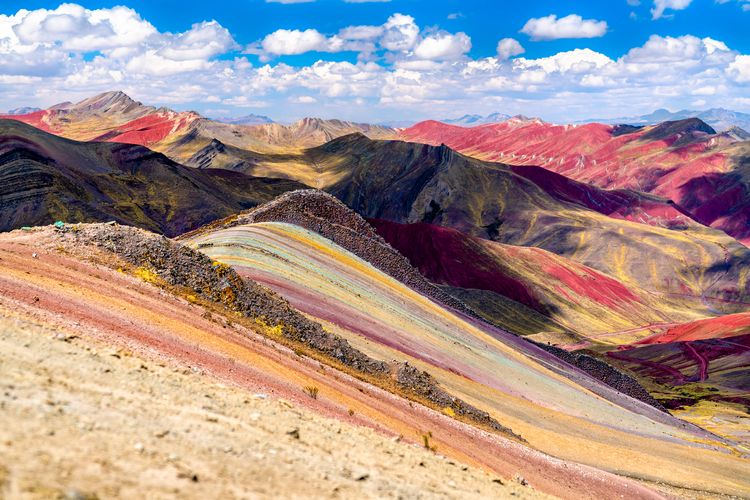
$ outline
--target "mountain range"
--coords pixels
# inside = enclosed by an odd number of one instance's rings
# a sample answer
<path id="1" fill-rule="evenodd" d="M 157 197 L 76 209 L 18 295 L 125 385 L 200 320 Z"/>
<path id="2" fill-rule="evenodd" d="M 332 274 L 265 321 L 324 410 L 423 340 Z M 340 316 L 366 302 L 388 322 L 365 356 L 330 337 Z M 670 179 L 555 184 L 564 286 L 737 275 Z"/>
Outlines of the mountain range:
<path id="1" fill-rule="evenodd" d="M 469 127 L 429 120 L 404 129 L 310 117 L 289 125 L 227 123 L 135 102 L 122 92 L 112 92 L 0 120 L 0 231 L 0 251 L 0 289 L 16 310 L 76 326 L 79 331 L 190 366 L 245 388 L 254 384 L 312 410 L 437 448 L 453 461 L 467 459 L 506 478 L 521 472 L 536 492 L 571 498 L 607 496 L 614 491 L 629 496 L 750 494 L 747 421 L 750 409 L 750 146 L 738 131 L 720 131 L 695 116 L 648 125 L 556 125 L 520 116 Z"/>
<path id="2" fill-rule="evenodd" d="M 720 132 L 736 129 L 738 134 L 746 135 L 750 129 L 750 114 L 721 108 L 713 108 L 705 110 L 683 110 L 672 112 L 665 109 L 659 109 L 644 115 L 609 118 L 593 118 L 575 121 L 574 124 L 601 123 L 615 125 L 625 124 L 639 126 L 648 126 L 667 121 L 675 121 L 693 118 L 698 118 L 706 123 L 714 129 Z M 441 119 L 441 123 L 469 127 L 504 122 L 514 117 L 510 115 L 497 112 L 486 115 L 474 114 L 467 114 L 457 118 Z M 531 119 L 517 114 L 514 118 Z M 411 123 L 406 127 L 415 125 Z"/>
<path id="3" fill-rule="evenodd" d="M 733 128 L 738 128 L 746 131 L 750 131 L 750 114 L 730 110 L 722 108 L 712 108 L 705 110 L 683 110 L 672 112 L 665 109 L 659 109 L 651 113 L 645 115 L 613 118 L 607 119 L 593 119 L 577 122 L 580 123 L 589 123 L 594 122 L 611 124 L 615 125 L 619 124 L 640 125 L 654 125 L 666 121 L 674 121 L 692 118 L 697 118 L 703 121 L 719 132 L 727 131 Z"/>
<path id="4" fill-rule="evenodd" d="M 472 126 L 490 123 L 497 123 L 505 121 L 511 118 L 511 116 L 506 114 L 496 112 L 485 116 L 476 114 L 467 114 L 457 118 L 447 119 L 443 119 L 442 122 L 454 125 L 468 126 Z"/>
<path id="5" fill-rule="evenodd" d="M 238 117 L 234 117 L 212 118 L 216 121 L 229 124 L 242 125 L 257 125 L 273 123 L 273 120 L 268 117 L 263 115 L 250 114 Z"/>
<path id="6" fill-rule="evenodd" d="M 399 137 L 411 141 L 433 144 L 443 144 L 471 156 L 485 160 L 543 167 L 572 179 L 607 189 L 630 189 L 653 194 L 669 199 L 699 222 L 722 230 L 741 241 L 747 242 L 750 235 L 750 210 L 747 205 L 749 187 L 746 174 L 747 143 L 726 132 L 718 133 L 697 117 L 648 127 L 616 126 L 602 124 L 570 125 L 562 126 L 541 122 L 511 121 L 472 128 L 465 128 L 434 122 L 423 122 L 403 131 Z"/>

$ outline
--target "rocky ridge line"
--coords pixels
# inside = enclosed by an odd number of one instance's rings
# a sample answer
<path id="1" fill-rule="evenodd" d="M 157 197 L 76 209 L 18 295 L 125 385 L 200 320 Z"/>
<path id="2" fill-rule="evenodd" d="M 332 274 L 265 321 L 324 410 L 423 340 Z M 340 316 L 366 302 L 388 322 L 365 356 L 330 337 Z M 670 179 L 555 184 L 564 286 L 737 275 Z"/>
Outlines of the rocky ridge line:
<path id="1" fill-rule="evenodd" d="M 282 297 L 251 279 L 243 278 L 230 267 L 213 261 L 202 253 L 163 237 L 135 228 L 110 224 L 79 224 L 74 231 L 60 231 L 61 235 L 78 245 L 95 245 L 113 253 L 128 263 L 154 273 L 170 286 L 188 290 L 212 302 L 220 304 L 251 319 L 258 320 L 272 327 L 280 326 L 284 338 L 301 343 L 366 375 L 391 378 L 403 391 L 427 400 L 443 409 L 450 408 L 455 414 L 522 441 L 512 430 L 502 425 L 487 413 L 453 396 L 443 389 L 428 372 L 419 370 L 405 362 L 386 362 L 373 359 L 350 345 L 347 340 L 324 330 L 321 325 L 306 318 Z"/>

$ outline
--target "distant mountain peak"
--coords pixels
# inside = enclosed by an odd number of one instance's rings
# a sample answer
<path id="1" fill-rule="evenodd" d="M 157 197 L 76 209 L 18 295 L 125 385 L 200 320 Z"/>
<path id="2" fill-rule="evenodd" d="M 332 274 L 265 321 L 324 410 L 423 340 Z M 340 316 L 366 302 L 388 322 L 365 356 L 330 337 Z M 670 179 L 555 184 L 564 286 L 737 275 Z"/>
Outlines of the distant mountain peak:
<path id="1" fill-rule="evenodd" d="M 712 108 L 704 110 L 691 110 L 685 109 L 674 112 L 661 108 L 645 115 L 613 118 L 608 119 L 596 118 L 580 121 L 576 123 L 588 123 L 595 122 L 609 124 L 623 124 L 644 126 L 655 125 L 661 122 L 670 121 L 675 121 L 695 117 L 700 119 L 718 132 L 726 131 L 736 126 L 746 130 L 750 130 L 750 114 L 721 108 Z"/>
<path id="2" fill-rule="evenodd" d="M 36 107 L 30 107 L 26 106 L 24 107 L 20 107 L 7 111 L 6 115 L 23 115 L 41 111 L 41 109 Z"/>
<path id="3" fill-rule="evenodd" d="M 695 133 L 700 133 L 712 135 L 717 134 L 714 129 L 699 118 L 694 117 L 681 120 L 669 121 L 664 122 L 657 125 L 642 135 L 642 140 L 657 140 L 675 136 L 682 137 L 687 135 L 691 135 Z"/>
<path id="4" fill-rule="evenodd" d="M 65 101 L 60 103 L 59 103 L 49 107 L 48 109 L 53 111 L 56 110 L 65 110 L 71 108 L 75 104 L 69 101 Z"/>
<path id="5" fill-rule="evenodd" d="M 124 92 L 118 90 L 102 93 L 86 99 L 75 104 L 74 108 L 81 109 L 102 110 L 107 111 L 113 108 L 124 108 L 142 106 L 142 104 L 134 100 Z"/>
<path id="6" fill-rule="evenodd" d="M 733 139 L 740 141 L 745 141 L 750 140 L 750 132 L 748 132 L 744 129 L 738 126 L 734 126 L 723 132 L 723 133 Z"/>
<path id="7" fill-rule="evenodd" d="M 455 125 L 468 126 L 473 126 L 486 124 L 503 122 L 511 118 L 511 116 L 503 113 L 496 112 L 484 116 L 477 114 L 466 114 L 458 118 L 445 119 L 441 120 L 444 123 Z"/>
<path id="8" fill-rule="evenodd" d="M 214 121 L 235 125 L 260 125 L 274 123 L 274 120 L 273 120 L 267 116 L 254 114 L 250 114 L 238 117 L 223 117 L 213 118 Z"/>

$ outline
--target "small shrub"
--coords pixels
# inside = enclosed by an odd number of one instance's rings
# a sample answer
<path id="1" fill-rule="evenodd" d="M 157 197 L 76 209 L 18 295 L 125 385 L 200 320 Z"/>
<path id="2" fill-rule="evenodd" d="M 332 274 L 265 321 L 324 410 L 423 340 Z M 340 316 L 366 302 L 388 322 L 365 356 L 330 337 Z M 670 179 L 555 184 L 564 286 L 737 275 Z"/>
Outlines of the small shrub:
<path id="1" fill-rule="evenodd" d="M 314 386 L 304 386 L 304 391 L 307 395 L 313 399 L 317 399 L 319 391 L 318 387 Z"/>
<path id="2" fill-rule="evenodd" d="M 142 267 L 136 269 L 134 274 L 145 281 L 151 283 L 156 283 L 159 279 L 158 275 L 149 269 Z"/>
<path id="3" fill-rule="evenodd" d="M 354 411 L 354 410 L 350 408 L 348 411 L 349 416 L 353 416 L 355 412 Z"/>
<path id="4" fill-rule="evenodd" d="M 435 452 L 437 449 L 436 445 L 430 443 L 430 441 L 433 437 L 431 431 L 426 432 L 428 433 L 422 434 L 423 444 L 424 448 L 433 452 Z"/>
<path id="5" fill-rule="evenodd" d="M 263 318 L 255 318 L 255 322 L 259 327 L 262 333 L 268 336 L 280 337 L 283 336 L 284 330 L 284 325 L 281 323 L 277 324 L 274 326 L 269 325 Z"/>

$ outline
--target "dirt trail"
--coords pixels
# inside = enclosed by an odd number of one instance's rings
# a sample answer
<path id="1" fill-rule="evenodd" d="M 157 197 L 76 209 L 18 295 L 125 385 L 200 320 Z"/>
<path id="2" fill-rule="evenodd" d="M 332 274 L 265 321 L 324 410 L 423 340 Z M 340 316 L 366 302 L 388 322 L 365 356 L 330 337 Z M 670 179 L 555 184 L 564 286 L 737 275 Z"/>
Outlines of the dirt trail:
<path id="1" fill-rule="evenodd" d="M 46 234 L 11 233 L 0 240 L 0 296 L 4 312 L 2 368 L 16 375 L 1 375 L 9 395 L 22 386 L 27 393 L 5 403 L 27 401 L 13 412 L 3 411 L 3 459 L 12 492 L 36 476 L 58 486 L 70 484 L 59 474 L 86 475 L 91 485 L 99 475 L 107 497 L 141 490 L 112 490 L 121 487 L 161 488 L 163 474 L 174 474 L 177 466 L 164 464 L 162 441 L 146 431 L 159 422 L 174 420 L 180 429 L 180 455 L 201 464 L 215 491 L 226 490 L 227 496 L 242 496 L 251 490 L 264 496 L 331 495 L 343 468 L 365 462 L 372 480 L 379 474 L 383 481 L 356 481 L 349 491 L 368 496 L 473 495 L 503 496 L 516 490 L 497 490 L 498 485 L 480 473 L 467 489 L 454 491 L 452 484 L 461 485 L 465 472 L 457 465 L 455 479 L 450 464 L 438 472 L 418 465 L 429 452 L 393 443 L 398 451 L 380 453 L 377 443 L 390 443 L 388 436 L 403 435 L 405 441 L 421 442 L 423 433 L 432 432 L 431 444 L 452 460 L 483 467 L 509 482 L 520 473 L 534 489 L 566 498 L 600 498 L 604 497 L 653 498 L 660 496 L 639 483 L 585 466 L 554 459 L 509 440 L 479 430 L 307 359 L 222 317 L 209 317 L 206 310 L 130 276 L 59 253 L 59 243 L 48 229 Z M 22 333 L 41 329 L 39 322 L 64 336 L 80 335 L 73 344 L 59 343 L 64 349 L 93 340 L 126 349 L 161 363 L 177 363 L 240 387 L 217 400 L 202 396 L 205 387 L 216 387 L 210 378 L 176 375 L 150 378 L 152 373 L 172 373 L 138 360 L 122 373 L 115 371 L 126 359 L 92 354 L 91 366 L 83 353 L 62 355 L 39 335 Z M 268 417 L 266 433 L 253 437 L 253 447 L 245 434 L 254 407 L 276 404 L 277 413 Z M 258 402 L 248 396 L 257 391 L 291 402 L 288 416 L 277 401 Z M 76 426 L 103 426 L 104 435 L 90 439 Z M 303 386 L 318 386 L 319 398 L 313 399 L 303 393 Z M 67 373 L 62 393 L 56 385 L 57 373 Z M 84 397 L 84 403 L 57 404 L 61 393 L 71 402 Z M 413 464 L 393 459 L 393 453 L 415 458 Z M 155 471 L 149 462 L 139 456 L 158 461 L 163 467 Z M 25 370 L 35 374 L 38 382 L 25 381 Z M 71 418 L 58 424 L 68 431 L 57 433 L 56 418 Z M 287 437 L 296 425 L 302 438 Z M 18 317 L 7 327 L 11 309 Z M 46 406 L 64 410 L 59 417 Z M 133 450 L 139 442 L 149 453 Z M 291 450 L 309 438 L 309 446 Z M 224 448 L 244 451 L 236 457 Z M 279 452 L 282 442 L 291 455 Z M 101 395 L 118 395 L 116 402 Z M 60 469 L 43 464 L 66 464 Z M 260 452 L 264 458 L 247 461 Z M 290 414 L 304 415 L 295 421 Z M 203 420 L 215 425 L 197 425 Z"/>

